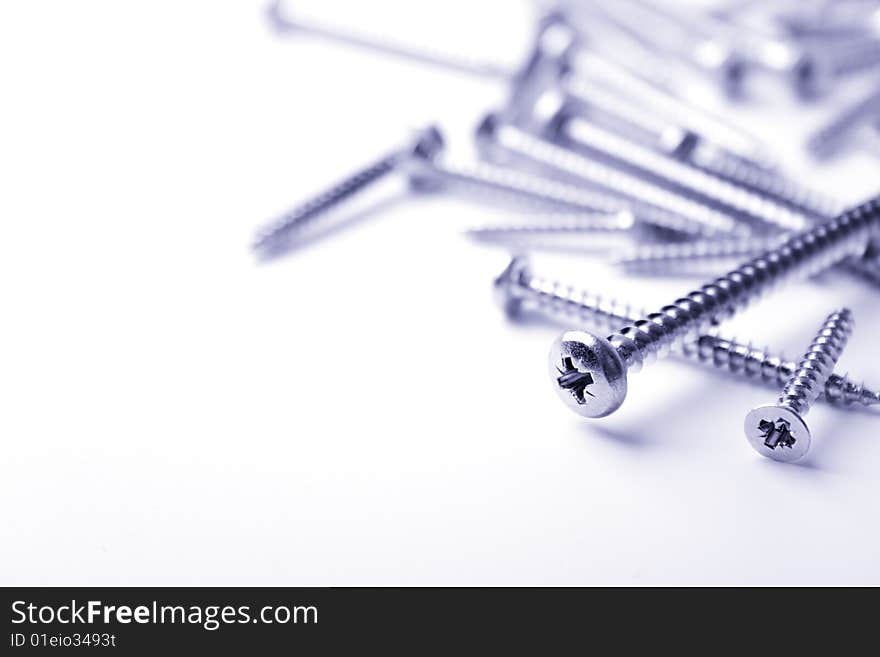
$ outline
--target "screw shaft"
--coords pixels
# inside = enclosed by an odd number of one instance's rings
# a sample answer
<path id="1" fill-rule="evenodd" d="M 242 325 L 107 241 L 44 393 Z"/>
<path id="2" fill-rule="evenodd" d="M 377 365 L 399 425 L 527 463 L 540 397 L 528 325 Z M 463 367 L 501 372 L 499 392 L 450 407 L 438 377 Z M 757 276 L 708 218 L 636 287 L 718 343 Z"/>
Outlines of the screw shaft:
<path id="1" fill-rule="evenodd" d="M 733 153 L 720 145 L 707 140 L 700 134 L 655 112 L 652 105 L 642 105 L 607 88 L 601 83 L 569 73 L 561 80 L 561 86 L 570 99 L 569 110 L 604 129 L 624 135 L 628 140 L 648 149 L 687 163 L 701 171 L 772 199 L 795 211 L 823 218 L 835 215 L 842 210 L 841 204 L 776 173 Z"/>
<path id="2" fill-rule="evenodd" d="M 602 331 L 611 331 L 616 325 L 637 320 L 645 313 L 633 304 L 573 287 L 564 283 L 537 276 L 526 270 L 521 272 L 512 282 L 510 293 L 524 307 L 547 319 L 560 323 L 581 322 L 587 327 Z M 739 378 L 759 381 L 776 388 L 785 384 L 792 376 L 799 365 L 767 347 L 759 350 L 751 342 L 745 343 L 718 335 L 713 331 L 699 336 L 696 342 L 683 344 L 678 354 L 705 366 L 724 371 Z M 880 392 L 851 381 L 848 376 L 831 373 L 820 390 L 827 402 L 843 406 L 853 405 L 863 407 L 880 404 Z"/>
<path id="3" fill-rule="evenodd" d="M 695 200 L 718 207 L 735 216 L 768 224 L 773 227 L 788 230 L 798 230 L 804 228 L 808 223 L 802 212 L 795 211 L 747 189 L 688 165 L 668 158 L 611 133 L 574 116 L 566 116 L 567 108 L 562 108 L 550 138 L 556 142 L 579 151 L 585 151 L 591 156 L 646 177 L 665 188 L 669 188 Z M 790 204 L 794 205 L 796 201 L 790 198 Z"/>
<path id="4" fill-rule="evenodd" d="M 854 321 L 851 311 L 847 309 L 841 309 L 828 317 L 810 345 L 791 377 L 785 384 L 778 401 L 780 405 L 791 409 L 801 415 L 806 414 L 811 404 L 817 397 L 825 385 L 853 330 Z"/>
<path id="5" fill-rule="evenodd" d="M 682 196 L 632 175 L 586 158 L 546 140 L 535 137 L 516 127 L 506 124 L 497 124 L 493 116 L 483 122 L 484 129 L 479 134 L 484 152 L 502 157 L 513 155 L 589 185 L 598 187 L 630 205 L 637 217 L 642 212 L 658 208 L 679 217 L 684 217 L 693 225 L 701 226 L 704 234 L 730 233 L 744 236 L 752 233 L 749 227 L 730 215 Z M 491 128 L 484 127 L 493 123 Z"/>
<path id="6" fill-rule="evenodd" d="M 760 140 L 705 110 L 682 100 L 668 91 L 637 75 L 625 68 L 582 49 L 577 49 L 572 56 L 573 71 L 576 76 L 596 79 L 617 89 L 636 105 L 647 107 L 673 121 L 680 121 L 685 129 L 718 146 L 721 151 L 729 151 L 734 157 L 742 159 L 763 170 L 770 171 L 776 168 L 776 161 Z"/>
<path id="7" fill-rule="evenodd" d="M 669 348 L 686 340 L 693 340 L 714 322 L 733 315 L 770 289 L 790 279 L 815 275 L 849 256 L 863 255 L 880 222 L 880 196 L 787 240 L 784 244 L 763 254 L 655 312 L 621 328 L 607 338 L 626 368 L 636 371 L 645 363 L 665 354 Z"/>
<path id="8" fill-rule="evenodd" d="M 633 216 L 626 211 L 617 213 L 586 215 L 582 214 L 562 215 L 544 215 L 539 217 L 539 221 L 532 220 L 526 223 L 484 226 L 466 231 L 468 236 L 480 242 L 509 245 L 515 243 L 528 242 L 530 248 L 543 239 L 563 238 L 567 240 L 585 238 L 585 245 L 595 249 L 607 249 L 610 244 L 631 243 L 635 236 Z"/>
<path id="9" fill-rule="evenodd" d="M 588 212 L 618 213 L 629 211 L 638 222 L 661 228 L 674 234 L 689 236 L 705 235 L 707 231 L 704 226 L 682 215 L 660 207 L 632 202 L 621 196 L 583 187 L 522 171 L 485 162 L 465 166 L 447 162 L 423 161 L 416 163 L 419 171 L 414 175 L 426 177 L 429 187 L 432 182 L 445 188 L 466 193 L 473 192 L 482 197 L 495 194 L 502 198 L 512 198 L 539 206 L 560 208 L 570 212 Z"/>
<path id="10" fill-rule="evenodd" d="M 676 265 L 687 262 L 721 260 L 736 257 L 742 258 L 754 255 L 775 247 L 786 239 L 785 235 L 784 236 L 758 237 L 727 240 L 713 240 L 656 244 L 648 244 L 636 245 L 614 259 L 614 264 L 628 270 L 644 270 L 655 271 L 662 270 L 670 265 Z"/>
<path id="11" fill-rule="evenodd" d="M 385 176 L 395 170 L 401 161 L 403 155 L 399 152 L 395 152 L 381 158 L 372 164 L 341 181 L 307 202 L 297 207 L 261 231 L 254 244 L 254 250 L 271 251 L 282 247 L 294 234 L 315 219 Z"/>

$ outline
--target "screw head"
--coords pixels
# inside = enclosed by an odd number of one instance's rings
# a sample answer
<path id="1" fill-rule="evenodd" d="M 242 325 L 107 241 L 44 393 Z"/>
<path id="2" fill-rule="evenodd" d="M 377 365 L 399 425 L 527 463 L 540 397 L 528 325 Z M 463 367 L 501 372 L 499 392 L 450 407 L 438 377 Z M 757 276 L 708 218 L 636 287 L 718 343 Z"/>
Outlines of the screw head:
<path id="1" fill-rule="evenodd" d="M 774 405 L 764 405 L 751 410 L 747 415 L 744 422 L 744 430 L 749 443 L 757 452 L 766 457 L 781 462 L 794 462 L 804 457 L 809 450 L 811 439 L 810 432 L 801 415 L 786 406 Z"/>
<path id="2" fill-rule="evenodd" d="M 549 371 L 553 386 L 562 401 L 575 412 L 585 417 L 598 418 L 611 414 L 623 403 L 627 392 L 627 369 L 614 347 L 605 339 L 585 331 L 566 331 L 554 343 L 549 354 Z"/>
<path id="3" fill-rule="evenodd" d="M 493 289 L 496 303 L 501 307 L 509 318 L 513 319 L 520 315 L 522 307 L 522 299 L 519 295 L 516 288 L 529 276 L 529 261 L 526 256 L 515 255 L 505 269 L 495 280 L 493 284 Z"/>
<path id="4" fill-rule="evenodd" d="M 421 191 L 432 191 L 437 189 L 441 186 L 441 182 L 435 174 L 434 165 L 435 158 L 445 149 L 445 140 L 442 133 L 436 125 L 429 125 L 414 132 L 410 142 L 403 152 L 406 157 L 404 165 L 409 173 L 410 185 L 415 189 Z"/>

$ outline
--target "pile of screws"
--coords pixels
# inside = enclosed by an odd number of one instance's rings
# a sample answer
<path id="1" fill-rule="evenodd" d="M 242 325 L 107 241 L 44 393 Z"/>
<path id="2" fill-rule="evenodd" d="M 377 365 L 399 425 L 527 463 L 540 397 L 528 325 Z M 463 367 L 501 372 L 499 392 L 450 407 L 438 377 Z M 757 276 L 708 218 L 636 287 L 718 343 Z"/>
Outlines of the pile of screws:
<path id="1" fill-rule="evenodd" d="M 476 240 L 504 245 L 517 254 L 555 243 L 607 258 L 626 272 L 676 273 L 697 262 L 716 270 L 707 283 L 651 313 L 533 274 L 526 258 L 518 254 L 494 283 L 498 298 L 511 317 L 525 310 L 596 331 L 574 330 L 561 334 L 550 351 L 550 376 L 560 399 L 581 416 L 599 419 L 616 411 L 626 398 L 628 373 L 670 353 L 781 389 L 777 403 L 752 410 L 745 419 L 745 435 L 758 453 L 779 461 L 797 461 L 809 451 L 810 433 L 802 417 L 817 398 L 842 406 L 880 404 L 880 394 L 833 371 L 855 323 L 846 307 L 830 314 L 799 362 L 721 336 L 719 325 L 765 293 L 793 280 L 813 276 L 833 267 L 880 284 L 880 196 L 848 210 L 837 200 L 795 182 L 772 157 L 769 146 L 685 97 L 682 86 L 695 83 L 715 85 L 735 102 L 757 78 L 775 80 L 809 103 L 829 97 L 845 79 L 880 72 L 880 3 L 876 0 L 813 0 L 796 2 L 738 3 L 686 12 L 672 0 L 563 1 L 539 20 L 532 50 L 519 71 L 441 56 L 396 43 L 393 52 L 473 74 L 506 79 L 511 89 L 509 105 L 482 118 L 475 133 L 480 160 L 466 167 L 446 162 L 444 134 L 435 125 L 265 228 L 253 246 L 262 255 L 276 255 L 297 244 L 312 221 L 385 176 L 404 174 L 416 190 L 479 190 L 539 209 L 528 223 L 481 227 L 468 233 Z M 880 144 L 880 81 L 876 88 L 809 138 L 808 150 L 818 158 L 829 158 L 872 137 Z M 280 32 L 312 32 L 388 52 L 389 47 L 361 35 L 290 21 L 275 3 L 269 16 Z"/>

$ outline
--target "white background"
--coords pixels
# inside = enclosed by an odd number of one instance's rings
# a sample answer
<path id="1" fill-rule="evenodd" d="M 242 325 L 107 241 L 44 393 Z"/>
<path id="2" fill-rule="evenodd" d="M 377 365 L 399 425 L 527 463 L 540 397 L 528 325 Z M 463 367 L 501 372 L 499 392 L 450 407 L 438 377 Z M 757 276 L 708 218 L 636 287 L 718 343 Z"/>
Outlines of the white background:
<path id="1" fill-rule="evenodd" d="M 265 25 L 262 2 L 5 2 L 0 9 L 0 441 L 0 583 L 27 585 L 635 584 L 880 583 L 880 432 L 877 414 L 846 413 L 817 405 L 808 417 L 815 445 L 805 464 L 784 466 L 758 457 L 742 437 L 742 418 L 751 406 L 773 400 L 773 393 L 680 363 L 662 362 L 630 378 L 630 397 L 619 414 L 589 422 L 562 407 L 547 381 L 546 353 L 559 328 L 534 321 L 512 326 L 492 304 L 490 282 L 506 263 L 505 253 L 469 244 L 460 229 L 510 217 L 448 197 L 414 198 L 403 184 L 383 185 L 347 229 L 275 262 L 259 265 L 248 250 L 254 228 L 402 141 L 412 127 L 437 120 L 455 149 L 468 147 L 476 119 L 505 99 L 504 85 L 299 36 L 277 37 Z M 403 3 L 366 13 L 359 3 L 311 3 L 336 20 L 516 61 L 527 45 L 529 5 L 499 2 Z M 831 274 L 820 281 L 797 285 L 752 308 L 730 330 L 798 355 L 829 311 L 843 303 L 852 306 L 859 325 L 838 369 L 880 384 L 876 353 L 877 290 Z M 801 143 L 847 96 L 818 107 L 802 106 L 782 92 L 724 112 L 772 141 L 799 178 L 855 203 L 880 188 L 877 162 L 864 154 L 824 167 L 805 160 Z M 534 267 L 656 308 L 700 281 L 629 279 L 578 259 L 536 256 Z"/>

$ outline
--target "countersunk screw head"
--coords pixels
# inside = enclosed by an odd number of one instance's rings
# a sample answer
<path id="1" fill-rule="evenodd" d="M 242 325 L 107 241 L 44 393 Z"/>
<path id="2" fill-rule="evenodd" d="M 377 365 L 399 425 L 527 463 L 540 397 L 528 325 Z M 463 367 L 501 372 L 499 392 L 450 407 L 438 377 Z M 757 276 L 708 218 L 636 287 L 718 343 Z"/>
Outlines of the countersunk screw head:
<path id="1" fill-rule="evenodd" d="M 550 375 L 554 383 L 554 388 L 562 401 L 579 415 L 592 418 L 604 417 L 614 412 L 624 401 L 627 391 L 627 369 L 614 347 L 605 339 L 584 331 L 569 331 L 562 334 L 554 343 L 550 351 L 549 362 Z"/>
<path id="2" fill-rule="evenodd" d="M 515 319 L 521 313 L 522 299 L 517 289 L 529 275 L 529 259 L 525 256 L 514 256 L 506 268 L 495 280 L 493 284 L 494 295 L 497 303 L 504 311 L 509 319 Z"/>
<path id="3" fill-rule="evenodd" d="M 803 458 L 809 450 L 811 441 L 810 431 L 800 414 L 785 406 L 771 404 L 758 407 L 748 413 L 744 422 L 744 431 L 751 446 L 763 456 L 782 462 L 793 462 Z"/>

